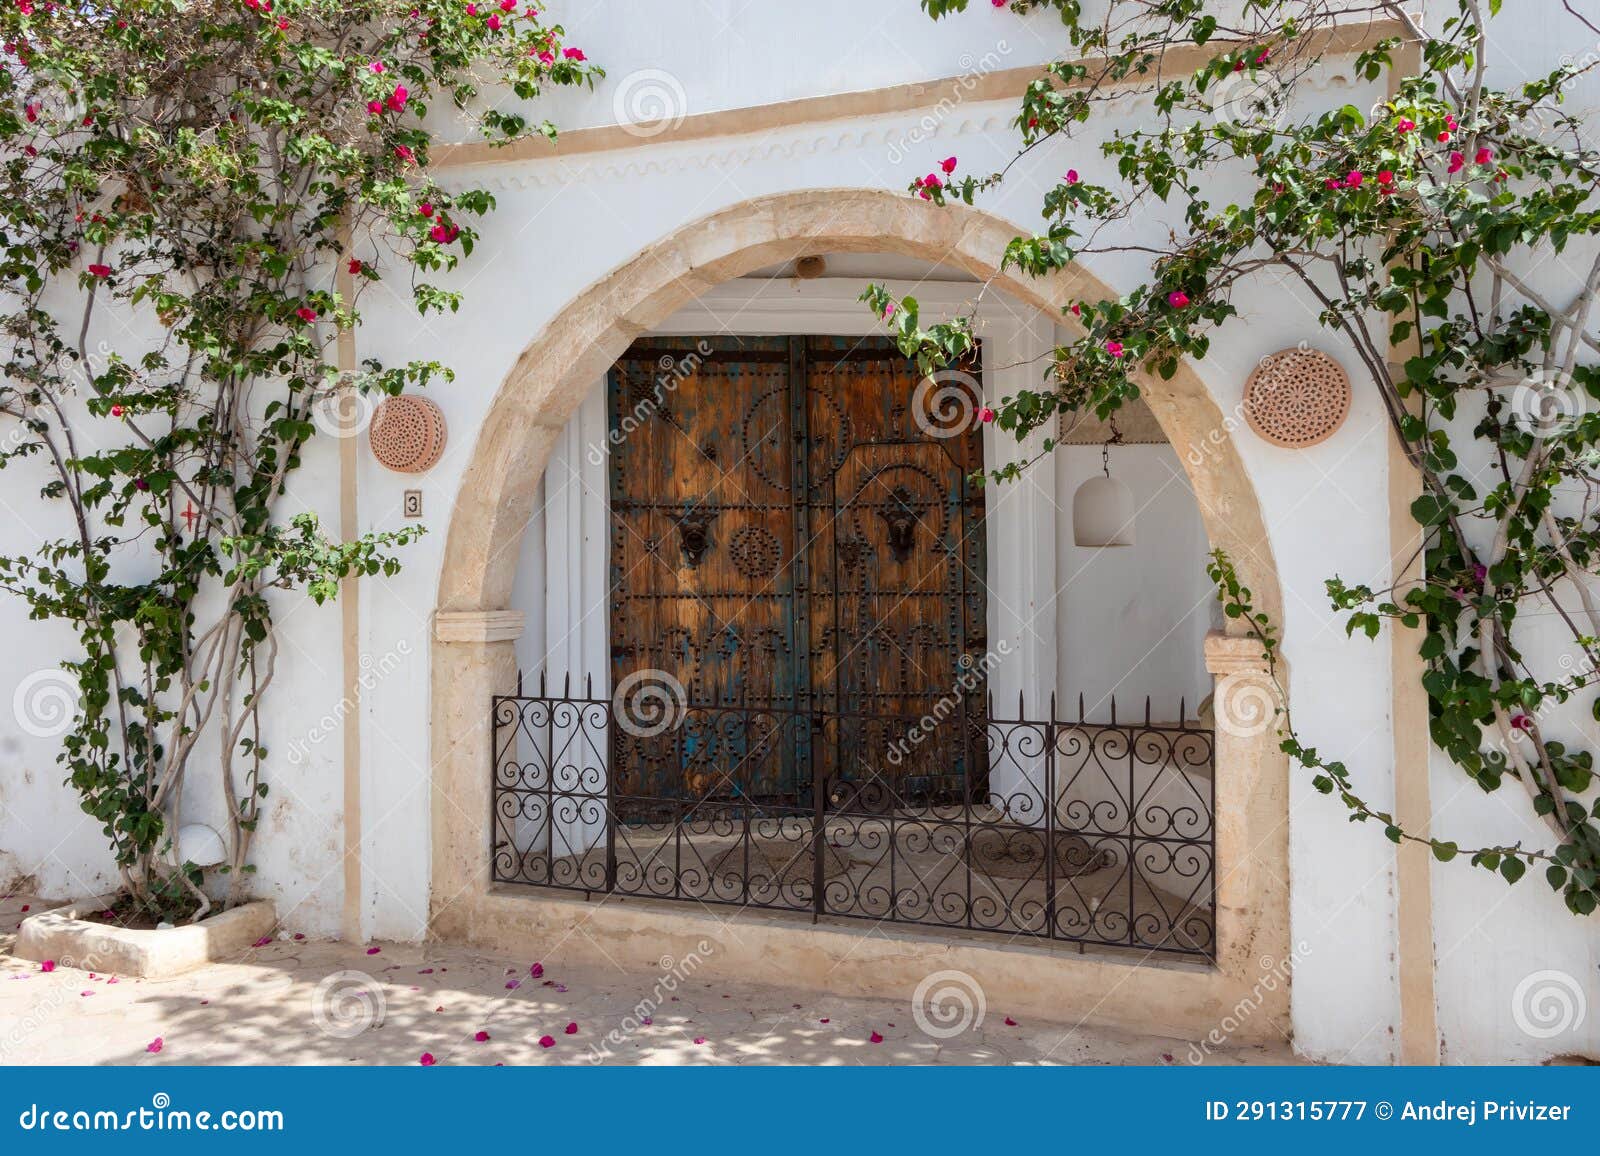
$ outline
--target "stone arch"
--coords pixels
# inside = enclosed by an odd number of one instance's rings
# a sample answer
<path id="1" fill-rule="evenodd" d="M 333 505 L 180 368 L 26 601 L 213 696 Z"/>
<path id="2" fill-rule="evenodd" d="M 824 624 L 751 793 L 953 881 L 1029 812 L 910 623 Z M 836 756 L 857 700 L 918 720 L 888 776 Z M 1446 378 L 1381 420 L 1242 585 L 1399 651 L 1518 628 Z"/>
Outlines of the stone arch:
<path id="1" fill-rule="evenodd" d="M 433 833 L 430 930 L 434 934 L 511 948 L 519 926 L 535 934 L 545 901 L 511 900 L 490 890 L 484 825 L 489 809 L 487 717 L 491 696 L 515 687 L 514 642 L 521 617 L 508 609 L 523 536 L 553 444 L 590 389 L 631 342 L 711 287 L 806 252 L 889 252 L 949 264 L 1052 316 L 1074 300 L 1114 295 L 1112 289 L 1078 266 L 1037 281 L 1000 270 L 1002 256 L 1018 228 L 993 215 L 959 205 L 942 207 L 884 190 L 838 189 L 777 194 L 746 201 L 686 224 L 588 287 L 528 345 L 502 383 L 478 434 L 451 517 L 438 595 L 432 668 Z M 1217 731 L 1218 966 L 1189 994 L 1126 983 L 1125 968 L 1107 978 L 1099 999 L 1130 1007 L 1129 1022 L 1151 1023 L 1151 1006 L 1180 1004 L 1201 1026 L 1255 982 L 1258 959 L 1287 954 L 1286 766 L 1271 732 L 1235 736 Z M 1184 462 L 1212 545 L 1228 549 L 1259 607 L 1280 621 L 1281 594 L 1259 501 L 1230 435 L 1232 427 L 1193 368 L 1183 364 L 1171 379 L 1140 378 L 1145 398 Z M 1212 638 L 1207 667 L 1235 683 L 1257 673 L 1248 639 Z M 1287 1022 L 1287 990 L 1267 995 L 1255 1028 L 1272 1035 Z M 1088 999 L 1099 986 L 1080 975 Z M 1178 977 L 1163 972 L 1168 990 Z"/>

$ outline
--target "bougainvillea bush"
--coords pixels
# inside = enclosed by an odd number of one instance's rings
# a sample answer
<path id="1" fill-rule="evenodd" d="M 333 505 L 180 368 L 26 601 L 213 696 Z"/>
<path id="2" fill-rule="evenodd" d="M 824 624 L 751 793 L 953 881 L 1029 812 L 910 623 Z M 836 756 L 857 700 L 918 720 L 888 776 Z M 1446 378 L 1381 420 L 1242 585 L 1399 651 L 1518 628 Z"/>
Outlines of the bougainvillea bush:
<path id="1" fill-rule="evenodd" d="M 556 131 L 525 111 L 544 86 L 589 84 L 600 73 L 545 14 L 514 1 L 116 0 L 85 4 L 0 0 L 0 276 L 4 286 L 0 460 L 19 484 L 42 473 L 50 526 L 36 550 L 0 560 L 0 586 L 26 600 L 35 618 L 64 620 L 78 632 L 82 654 L 67 664 L 79 700 L 59 758 L 86 811 L 102 822 L 129 894 L 155 913 L 206 912 L 199 871 L 174 848 L 174 817 L 188 771 L 218 776 L 229 814 L 226 903 L 238 898 L 267 785 L 270 753 L 260 742 L 260 711 L 273 682 L 278 651 L 272 606 L 286 597 L 328 600 L 346 578 L 394 571 L 411 530 L 336 540 L 284 496 L 311 439 L 340 430 L 345 398 L 449 382 L 449 367 L 432 360 L 338 370 L 337 338 L 356 325 L 363 292 L 395 293 L 425 313 L 458 308 L 457 295 L 430 281 L 472 254 L 475 220 L 493 208 L 484 190 L 443 191 L 429 172 L 442 133 L 507 141 Z"/>
<path id="2" fill-rule="evenodd" d="M 1434 745 L 1483 791 L 1520 790 L 1549 837 L 1462 848 L 1443 832 L 1412 832 L 1358 793 L 1344 762 L 1301 744 L 1285 704 L 1277 717 L 1284 748 L 1360 821 L 1376 821 L 1394 841 L 1423 840 L 1440 861 L 1462 856 L 1514 883 L 1535 866 L 1575 914 L 1596 910 L 1600 843 L 1592 752 L 1552 735 L 1583 733 L 1568 717 L 1575 707 L 1599 720 L 1600 602 L 1591 588 L 1600 551 L 1600 344 L 1597 186 L 1600 158 L 1562 98 L 1595 64 L 1594 53 L 1503 90 L 1489 84 L 1490 26 L 1501 0 L 1453 0 L 1430 7 L 1426 27 L 1400 2 L 1340 4 L 1319 0 L 1106 0 L 994 0 L 1020 14 L 1051 9 L 1060 19 L 1063 54 L 1027 91 L 1017 120 L 1023 151 L 1071 147 L 1107 101 L 1126 100 L 1130 84 L 1149 92 L 1149 114 L 1092 146 L 1115 178 L 1099 184 L 1068 167 L 1043 199 L 1041 231 L 1011 243 L 1007 266 L 1038 276 L 1101 253 L 1149 255 L 1149 279 L 1117 298 L 1070 303 L 1075 340 L 1057 350 L 1048 379 L 997 406 L 996 421 L 1023 438 L 1072 410 L 1107 416 L 1139 395 L 1138 370 L 1169 377 L 1183 358 L 1200 359 L 1236 314 L 1235 294 L 1266 277 L 1297 283 L 1356 362 L 1358 386 L 1374 391 L 1424 490 L 1414 505 L 1422 578 L 1393 585 L 1388 575 L 1331 577 L 1327 591 L 1353 631 L 1376 637 L 1387 620 L 1412 632 L 1421 653 Z M 1307 78 L 1325 74 L 1332 27 L 1384 19 L 1392 31 L 1353 60 L 1354 75 L 1391 95 L 1371 107 L 1324 107 L 1300 96 Z M 971 346 L 971 319 L 922 327 L 915 304 L 872 286 L 864 297 L 926 367 L 952 362 Z M 910 191 L 929 200 L 974 202 L 1006 179 L 1006 173 L 962 174 L 958 158 L 932 159 Z M 1211 561 L 1225 611 L 1259 639 L 1277 679 L 1278 626 L 1255 608 L 1225 555 Z M 1155 204 L 1180 225 L 1155 244 L 1131 237 L 1126 222 Z M 1574 4 L 1550 0 L 1538 17 L 1569 21 L 1578 40 L 1600 35 Z M 1562 645 L 1531 641 L 1532 615 L 1561 626 Z M 934 18 L 965 11 L 969 0 L 921 0 Z"/>

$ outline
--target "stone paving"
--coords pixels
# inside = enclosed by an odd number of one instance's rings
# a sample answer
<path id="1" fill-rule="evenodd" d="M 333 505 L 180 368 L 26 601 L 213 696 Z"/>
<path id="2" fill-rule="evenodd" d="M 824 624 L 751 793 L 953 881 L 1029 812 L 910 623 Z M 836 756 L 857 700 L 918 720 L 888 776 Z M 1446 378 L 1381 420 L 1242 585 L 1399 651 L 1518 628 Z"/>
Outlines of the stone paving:
<path id="1" fill-rule="evenodd" d="M 1188 1064 L 1201 1054 L 1183 1040 L 1047 1022 L 1014 1022 L 1004 1007 L 986 1006 L 982 1022 L 946 1038 L 942 1024 L 900 1002 L 697 978 L 688 962 L 644 975 L 617 970 L 566 972 L 444 944 L 351 944 L 278 938 L 238 958 L 167 980 L 118 979 L 59 964 L 49 971 L 7 953 L 25 903 L 35 912 L 44 906 L 17 895 L 0 901 L 0 1064 L 419 1064 L 561 1064 L 1155 1064 Z M 1294 1062 L 1287 1046 L 1225 1048 L 1203 1059 L 1212 1065 Z"/>

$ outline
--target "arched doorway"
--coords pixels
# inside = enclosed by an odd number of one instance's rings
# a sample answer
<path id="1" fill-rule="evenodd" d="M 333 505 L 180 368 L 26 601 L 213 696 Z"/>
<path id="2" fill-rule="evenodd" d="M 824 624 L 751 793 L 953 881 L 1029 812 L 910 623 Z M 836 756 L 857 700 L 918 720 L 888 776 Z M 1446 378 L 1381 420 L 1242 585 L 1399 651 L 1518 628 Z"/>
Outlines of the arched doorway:
<path id="1" fill-rule="evenodd" d="M 1076 298 L 1109 295 L 1110 290 L 1077 268 L 1038 282 L 999 273 L 1001 257 L 1016 227 L 972 209 L 938 207 L 883 191 L 839 190 L 788 194 L 746 202 L 683 227 L 588 289 L 526 349 L 501 387 L 482 428 L 451 521 L 439 594 L 433 666 L 433 837 L 431 927 L 435 934 L 503 944 L 516 930 L 551 926 L 555 901 L 503 897 L 491 887 L 487 841 L 489 738 L 484 722 L 493 695 L 513 690 L 519 616 L 508 609 L 522 535 L 551 446 L 594 380 L 606 373 L 636 339 L 684 304 L 717 284 L 805 251 L 900 253 L 957 266 L 1028 304 L 1054 313 Z M 1261 967 L 1287 954 L 1286 784 L 1273 738 L 1265 725 L 1258 732 L 1218 732 L 1216 800 L 1217 905 L 1215 965 L 1202 971 L 1131 976 L 1103 960 L 1073 963 L 1077 991 L 1109 1019 L 1204 1026 L 1259 985 Z M 1186 462 L 1211 543 L 1229 551 L 1261 608 L 1275 614 L 1280 604 L 1275 568 L 1256 498 L 1215 403 L 1197 376 L 1185 366 L 1169 381 L 1144 382 L 1146 400 Z M 1208 648 L 1208 668 L 1236 684 L 1258 674 L 1249 639 L 1216 638 Z M 595 916 L 625 940 L 647 925 L 659 935 L 695 934 L 690 916 L 652 914 L 645 923 L 637 910 Z M 897 969 L 853 948 L 844 952 L 866 990 L 894 988 Z M 1248 1032 L 1266 1031 L 1286 1017 L 1286 993 L 1256 994 L 1262 1012 Z M 1042 954 L 1025 967 L 1006 961 L 1024 1000 L 1035 969 L 1063 966 Z M 960 949 L 997 968 L 1002 952 L 975 945 Z M 743 947 L 721 953 L 722 966 L 735 968 L 751 937 L 742 935 Z M 769 957 L 765 946 L 749 957 L 752 965 Z"/>

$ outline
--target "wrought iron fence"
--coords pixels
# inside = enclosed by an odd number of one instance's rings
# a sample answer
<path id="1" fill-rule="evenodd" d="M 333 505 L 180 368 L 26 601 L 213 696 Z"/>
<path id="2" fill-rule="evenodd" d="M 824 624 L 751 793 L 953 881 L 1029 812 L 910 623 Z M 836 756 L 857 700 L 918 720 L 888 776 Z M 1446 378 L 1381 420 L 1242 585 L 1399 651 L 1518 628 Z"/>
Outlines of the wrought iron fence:
<path id="1" fill-rule="evenodd" d="M 942 700 L 921 716 L 744 704 L 685 704 L 662 699 L 653 713 L 586 693 L 549 694 L 541 681 L 539 692 L 494 698 L 493 880 L 503 883 L 773 909 L 1210 956 L 1214 943 L 1213 734 L 1196 722 L 1152 722 L 1148 700 L 1141 721 L 1093 722 L 1058 718 L 1053 700 L 1046 719 L 1005 718 L 966 700 Z"/>

